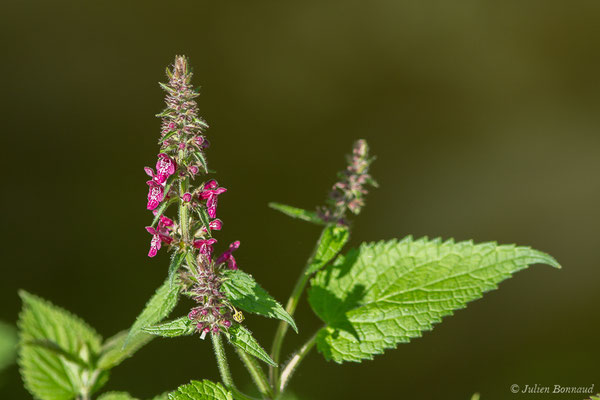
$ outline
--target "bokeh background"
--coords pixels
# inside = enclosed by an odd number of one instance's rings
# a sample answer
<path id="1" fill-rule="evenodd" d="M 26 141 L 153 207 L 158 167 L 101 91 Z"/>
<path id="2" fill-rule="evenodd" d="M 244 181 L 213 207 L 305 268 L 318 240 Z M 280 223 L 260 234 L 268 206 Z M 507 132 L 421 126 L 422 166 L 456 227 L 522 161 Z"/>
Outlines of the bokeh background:
<path id="1" fill-rule="evenodd" d="M 237 257 L 241 265 L 283 303 L 320 230 L 267 209 L 267 201 L 278 201 L 310 209 L 322 202 L 354 139 L 366 137 L 378 159 L 371 170 L 381 186 L 369 196 L 367 208 L 355 222 L 352 243 L 413 235 L 532 245 L 555 256 L 565 268 L 559 271 L 540 265 L 523 272 L 413 342 L 362 364 L 335 365 L 312 352 L 290 386 L 301 399 L 467 399 L 476 391 L 485 399 L 579 399 L 584 396 L 512 395 L 510 385 L 595 385 L 600 392 L 598 333 L 600 184 L 600 4 L 596 1 L 397 1 L 188 1 L 168 2 L 7 0 L 0 14 L 2 97 L 2 269 L 0 281 L 0 320 L 15 323 L 20 306 L 16 291 L 22 287 L 82 316 L 106 337 L 128 327 L 166 274 L 167 253 L 149 260 L 144 166 L 154 164 L 163 94 L 157 85 L 175 54 L 188 54 L 202 92 L 198 103 L 211 128 L 208 158 L 219 182 L 230 190 L 221 199 L 219 212 L 226 225 L 219 242 L 242 241 Z M 106 389 L 123 390 L 144 399 L 197 378 L 219 379 L 209 344 L 194 338 L 156 340 L 114 370 Z M 304 302 L 297 314 L 302 332 L 287 337 L 290 352 L 321 324 Z M 15 365 L 3 374 L 0 399 L 27 399 Z M 270 344 L 276 322 L 247 315 L 247 324 L 264 345 Z M 244 370 L 232 359 L 234 376 L 243 388 L 251 383 Z M 184 300 L 176 312 L 183 313 L 190 304 Z"/>

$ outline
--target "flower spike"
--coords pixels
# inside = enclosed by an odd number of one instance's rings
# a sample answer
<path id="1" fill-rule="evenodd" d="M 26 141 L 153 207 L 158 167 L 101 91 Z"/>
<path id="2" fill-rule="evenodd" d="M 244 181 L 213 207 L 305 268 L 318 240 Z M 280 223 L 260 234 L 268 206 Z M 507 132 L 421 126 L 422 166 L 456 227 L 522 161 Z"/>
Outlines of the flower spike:
<path id="1" fill-rule="evenodd" d="M 172 69 L 168 71 L 168 82 L 160 85 L 166 92 L 166 109 L 158 115 L 162 119 L 159 151 L 155 168 L 145 167 L 144 171 L 151 179 L 146 182 L 149 188 L 147 209 L 153 211 L 156 224 L 145 228 L 152 235 L 148 257 L 155 257 L 163 244 L 169 250 L 184 253 L 186 261 L 181 264 L 180 281 L 183 286 L 182 292 L 188 294 L 197 304 L 187 315 L 202 339 L 208 334 L 215 335 L 230 328 L 234 320 L 231 311 L 233 307 L 220 289 L 225 270 L 238 268 L 232 253 L 239 247 L 239 241 L 234 242 L 217 260 L 213 259 L 214 247 L 217 243 L 211 232 L 222 230 L 223 222 L 216 218 L 218 198 L 228 190 L 219 186 L 216 180 L 208 179 L 202 184 L 194 184 L 194 179 L 200 175 L 208 174 L 205 151 L 209 148 L 209 142 L 203 132 L 208 126 L 198 114 L 198 107 L 195 99 L 198 95 L 191 85 L 191 74 L 185 57 L 177 56 Z M 179 204 L 177 218 L 171 219 L 165 214 L 171 204 Z"/>

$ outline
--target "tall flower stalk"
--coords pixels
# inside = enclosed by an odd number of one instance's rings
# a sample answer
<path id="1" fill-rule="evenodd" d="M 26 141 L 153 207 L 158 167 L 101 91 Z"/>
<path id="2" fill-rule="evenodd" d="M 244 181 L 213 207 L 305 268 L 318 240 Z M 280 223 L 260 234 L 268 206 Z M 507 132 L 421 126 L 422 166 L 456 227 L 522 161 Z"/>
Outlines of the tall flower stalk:
<path id="1" fill-rule="evenodd" d="M 322 220 L 328 223 L 336 223 L 342 225 L 348 225 L 346 214 L 348 210 L 355 215 L 359 214 L 365 204 L 365 198 L 368 193 L 367 185 L 377 187 L 377 183 L 369 173 L 369 168 L 375 157 L 369 157 L 369 148 L 366 140 L 360 139 L 355 142 L 353 147 L 352 154 L 347 156 L 347 165 L 346 169 L 338 173 L 339 180 L 333 185 L 326 202 L 326 206 L 322 206 L 317 209 L 318 215 Z"/>
<path id="2" fill-rule="evenodd" d="M 180 277 L 184 290 L 197 304 L 188 314 L 188 318 L 195 323 L 196 329 L 203 339 L 210 332 L 216 334 L 231 326 L 234 309 L 220 289 L 223 280 L 222 273 L 224 269 L 238 269 L 232 252 L 239 247 L 239 241 L 234 242 L 220 257 L 213 257 L 213 247 L 217 242 L 212 233 L 222 229 L 223 223 L 217 216 L 218 197 L 227 191 L 213 179 L 207 179 L 208 171 L 205 153 L 209 143 L 203 132 L 208 126 L 198 114 L 198 107 L 195 99 L 199 94 L 191 85 L 192 76 L 185 57 L 177 56 L 172 69 L 167 69 L 168 82 L 160 85 L 166 92 L 166 108 L 159 116 L 162 120 L 161 136 L 159 140 L 160 150 L 155 170 L 145 166 L 145 171 L 151 178 L 147 183 L 149 187 L 147 209 L 154 213 L 154 223 L 145 228 L 152 236 L 148 255 L 153 258 L 164 243 L 173 254 L 173 260 L 181 260 Z M 173 204 L 178 206 L 178 213 L 171 218 L 166 216 Z"/>

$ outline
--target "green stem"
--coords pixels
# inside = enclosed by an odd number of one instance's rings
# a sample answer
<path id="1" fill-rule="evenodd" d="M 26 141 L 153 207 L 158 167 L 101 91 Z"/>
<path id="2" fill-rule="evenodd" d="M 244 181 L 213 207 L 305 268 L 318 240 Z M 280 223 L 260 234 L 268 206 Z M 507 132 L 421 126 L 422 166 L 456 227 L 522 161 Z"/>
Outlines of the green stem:
<path id="1" fill-rule="evenodd" d="M 223 345 L 220 334 L 216 333 L 211 335 L 213 346 L 216 358 L 222 381 L 227 387 L 231 388 L 235 388 L 228 364 L 225 351 Z"/>
<path id="2" fill-rule="evenodd" d="M 283 392 L 287 384 L 295 371 L 306 355 L 311 351 L 314 346 L 316 341 L 317 335 L 319 331 L 317 331 L 300 349 L 293 354 L 290 360 L 287 364 L 283 369 L 279 378 L 279 392 Z"/>
<path id="3" fill-rule="evenodd" d="M 185 178 L 180 181 L 180 185 L 179 216 L 179 220 L 181 231 L 183 241 L 186 245 L 189 244 L 190 235 L 189 230 L 189 210 L 187 204 L 183 200 L 183 196 L 187 188 L 188 182 L 188 178 Z"/>
<path id="4" fill-rule="evenodd" d="M 231 387 L 229 388 L 233 395 L 234 399 L 239 400 L 260 400 L 247 395 L 241 392 L 235 388 Z"/>
<path id="5" fill-rule="evenodd" d="M 318 241 L 312 254 L 297 280 L 294 288 L 286 305 L 286 310 L 290 316 L 293 316 L 305 287 L 310 278 L 310 275 L 306 274 L 312 259 L 313 259 L 318 247 Z M 286 322 L 281 321 L 279 324 L 275 335 L 271 352 L 271 357 L 277 365 L 279 363 L 282 345 L 289 326 Z M 271 385 L 274 389 L 275 395 L 279 394 L 279 366 L 269 368 L 269 376 L 271 383 Z M 325 227 L 321 235 L 321 237 L 326 229 Z"/>
<path id="6" fill-rule="evenodd" d="M 273 398 L 273 392 L 266 375 L 256 359 L 244 351 L 236 347 L 236 351 L 243 362 L 246 368 L 250 374 L 257 387 L 264 398 Z"/>
<path id="7" fill-rule="evenodd" d="M 223 345 L 220 334 L 211 334 L 212 341 L 215 354 L 219 370 L 223 384 L 233 393 L 235 399 L 244 400 L 257 400 L 253 398 L 248 396 L 241 392 L 235 387 L 231 374 Z"/>

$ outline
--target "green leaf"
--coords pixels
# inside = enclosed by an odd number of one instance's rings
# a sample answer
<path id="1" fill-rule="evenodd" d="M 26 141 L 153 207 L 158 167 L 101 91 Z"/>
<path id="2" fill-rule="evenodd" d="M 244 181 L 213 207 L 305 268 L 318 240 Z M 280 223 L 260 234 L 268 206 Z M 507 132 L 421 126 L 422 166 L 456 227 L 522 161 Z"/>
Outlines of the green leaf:
<path id="1" fill-rule="evenodd" d="M 143 311 L 137 318 L 130 330 L 127 338 L 125 341 L 123 351 L 127 351 L 128 346 L 130 341 L 134 341 L 138 335 L 149 335 L 143 331 L 143 328 L 157 323 L 166 318 L 177 304 L 179 297 L 180 287 L 178 283 L 171 285 L 168 277 L 161 287 L 159 287 L 153 296 L 147 303 Z"/>
<path id="2" fill-rule="evenodd" d="M 319 225 L 327 225 L 322 219 L 318 217 L 317 213 L 313 211 L 309 211 L 291 206 L 273 202 L 268 204 L 270 208 L 274 209 L 283 213 L 293 218 L 299 219 Z"/>
<path id="3" fill-rule="evenodd" d="M 61 347 L 53 341 L 46 339 L 36 339 L 28 341 L 24 344 L 28 346 L 37 346 L 53 352 L 57 355 L 62 357 L 67 360 L 79 365 L 85 369 L 90 369 L 92 368 L 90 364 L 79 357 L 78 355 L 70 353 Z"/>
<path id="4" fill-rule="evenodd" d="M 445 316 L 458 309 L 464 308 L 467 302 L 481 297 L 483 293 L 495 289 L 499 283 L 530 264 L 541 263 L 561 267 L 550 255 L 528 248 L 490 243 L 474 244 L 470 241 L 460 242 L 422 239 L 416 240 L 408 237 L 402 240 L 364 244 L 357 250 L 352 250 L 344 257 L 339 257 L 333 265 L 319 272 L 312 281 L 312 286 L 309 292 L 309 301 L 314 311 L 328 325 L 318 333 L 317 346 L 326 359 L 338 362 L 367 360 L 400 343 L 405 343 L 429 330 Z"/>
<path id="5" fill-rule="evenodd" d="M 168 400 L 168 392 L 166 392 L 152 398 L 152 400 Z"/>
<path id="6" fill-rule="evenodd" d="M 174 89 L 170 87 L 166 84 L 159 82 L 160 87 L 168 93 L 172 95 L 176 95 L 177 94 L 175 90 L 176 89 Z"/>
<path id="7" fill-rule="evenodd" d="M 209 128 L 209 126 L 203 119 L 199 118 L 194 118 L 194 122 L 195 122 L 200 125 L 204 127 L 205 128 Z"/>
<path id="8" fill-rule="evenodd" d="M 20 336 L 19 357 L 21 372 L 27 390 L 36 398 L 44 400 L 63 400 L 72 399 L 84 390 L 89 390 L 93 387 L 98 387 L 99 378 L 95 381 L 83 382 L 83 376 L 89 375 L 90 371 L 62 356 L 61 354 L 39 345 L 33 345 L 32 342 L 52 342 L 63 351 L 73 357 L 79 358 L 88 363 L 99 350 L 102 339 L 88 324 L 70 313 L 38 297 L 23 291 L 19 291 L 20 296 L 23 302 L 23 308 L 20 314 L 18 323 Z"/>
<path id="9" fill-rule="evenodd" d="M 147 334 L 138 334 L 133 337 L 125 344 L 130 330 L 124 330 L 106 340 L 101 349 L 99 359 L 97 365 L 99 369 L 108 370 L 120 364 L 122 361 L 131 356 L 141 348 L 152 340 L 154 336 Z"/>
<path id="10" fill-rule="evenodd" d="M 210 225 L 210 218 L 205 207 L 201 207 L 196 209 L 198 215 L 202 224 L 206 230 L 209 237 L 213 237 L 212 236 Z"/>
<path id="11" fill-rule="evenodd" d="M 156 226 L 157 223 L 160 218 L 168 208 L 171 205 L 178 199 L 174 197 L 167 201 L 162 202 L 158 208 L 156 209 L 157 211 L 151 224 L 152 227 Z M 165 193 L 167 193 L 170 188 L 171 183 L 168 183 L 165 189 Z"/>
<path id="12" fill-rule="evenodd" d="M 199 151 L 193 153 L 193 157 L 201 164 L 206 174 L 207 173 L 209 172 L 207 165 L 207 163 L 205 157 L 203 153 Z"/>
<path id="13" fill-rule="evenodd" d="M 179 130 L 175 129 L 173 129 L 165 135 L 161 137 L 158 141 L 159 144 L 161 144 L 165 141 L 167 140 L 175 134 L 179 132 Z"/>
<path id="14" fill-rule="evenodd" d="M 333 259 L 339 252 L 347 242 L 349 238 L 349 231 L 346 227 L 334 225 L 328 225 L 323 231 L 316 248 L 315 252 L 310 261 L 306 272 L 307 276 L 312 274 L 320 269 Z"/>
<path id="15" fill-rule="evenodd" d="M 17 335 L 15 327 L 0 321 L 0 370 L 1 370 L 12 364 L 14 362 L 17 348 Z"/>
<path id="16" fill-rule="evenodd" d="M 172 254 L 171 261 L 168 272 L 168 279 L 170 287 L 172 288 L 176 277 L 177 272 L 179 269 L 186 255 L 186 253 L 180 252 L 179 252 Z"/>
<path id="17" fill-rule="evenodd" d="M 252 276 L 240 270 L 229 270 L 224 273 L 226 278 L 222 284 L 221 289 L 234 306 L 251 313 L 254 313 L 272 318 L 277 318 L 287 322 L 297 333 L 297 328 L 293 319 L 278 302 L 256 283 Z"/>
<path id="18" fill-rule="evenodd" d="M 97 400 L 138 400 L 127 393 L 125 392 L 107 392 L 100 396 Z"/>
<path id="19" fill-rule="evenodd" d="M 270 365 L 276 367 L 277 365 L 260 345 L 248 330 L 243 326 L 239 324 L 233 324 L 229 329 L 226 334 L 230 343 L 235 346 L 241 349 L 247 353 L 261 360 Z"/>
<path id="20" fill-rule="evenodd" d="M 188 384 L 180 386 L 176 391 L 171 392 L 168 396 L 169 400 L 233 400 L 232 394 L 219 383 L 214 383 L 208 380 L 204 380 L 202 381 L 192 381 Z"/>
<path id="21" fill-rule="evenodd" d="M 178 318 L 172 321 L 169 321 L 159 325 L 146 327 L 142 330 L 152 335 L 166 337 L 175 337 L 180 336 L 189 335 L 193 334 L 195 330 L 195 326 L 193 322 L 186 316 Z"/>

